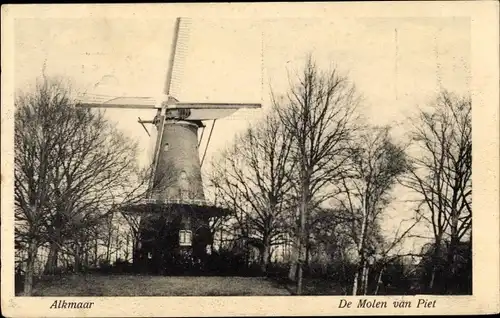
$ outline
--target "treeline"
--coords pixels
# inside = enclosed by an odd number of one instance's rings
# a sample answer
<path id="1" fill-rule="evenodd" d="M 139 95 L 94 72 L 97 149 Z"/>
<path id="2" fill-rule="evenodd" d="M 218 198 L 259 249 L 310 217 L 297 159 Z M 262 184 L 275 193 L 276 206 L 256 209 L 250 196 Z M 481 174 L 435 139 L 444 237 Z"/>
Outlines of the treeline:
<path id="1" fill-rule="evenodd" d="M 215 198 L 235 212 L 219 226 L 233 239 L 244 243 L 248 251 L 258 250 L 261 271 L 269 271 L 272 250 L 289 245 L 292 253 L 285 263 L 288 279 L 296 283 L 295 291 L 299 294 L 304 290 L 304 271 L 308 277 L 319 276 L 324 279 L 343 280 L 342 293 L 354 294 L 380 293 L 383 283 L 392 280 L 392 288 L 399 292 L 438 293 L 471 293 L 471 234 L 472 220 L 471 201 L 472 195 L 471 172 L 471 101 L 468 96 L 460 97 L 448 92 L 441 92 L 433 103 L 410 118 L 405 138 L 397 142 L 391 135 L 391 127 L 371 127 L 362 116 L 362 103 L 353 83 L 336 69 L 321 70 L 310 57 L 304 68 L 289 80 L 291 84 L 288 92 L 272 95 L 272 106 L 265 118 L 238 136 L 213 165 L 210 180 Z M 384 233 L 383 222 L 390 218 L 388 207 L 402 188 L 413 194 L 413 217 L 402 220 L 395 233 Z M 427 226 L 432 234 L 422 250 L 401 252 L 405 239 L 416 239 L 416 226 Z"/>

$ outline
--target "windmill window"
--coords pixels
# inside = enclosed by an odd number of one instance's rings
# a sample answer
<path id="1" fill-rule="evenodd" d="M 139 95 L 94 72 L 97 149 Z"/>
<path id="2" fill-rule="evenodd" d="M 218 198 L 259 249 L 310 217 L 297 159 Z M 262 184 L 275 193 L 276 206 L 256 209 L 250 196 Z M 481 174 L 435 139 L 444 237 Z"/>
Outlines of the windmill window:
<path id="1" fill-rule="evenodd" d="M 180 230 L 179 233 L 179 245 L 182 246 L 191 246 L 192 244 L 192 231 L 188 230 Z"/>
<path id="2" fill-rule="evenodd" d="M 185 171 L 182 171 L 179 176 L 179 194 L 181 199 L 183 199 L 188 196 L 189 192 L 189 182 L 187 174 Z"/>
<path id="3" fill-rule="evenodd" d="M 164 151 L 168 151 L 169 147 L 169 143 L 165 143 L 164 147 Z"/>

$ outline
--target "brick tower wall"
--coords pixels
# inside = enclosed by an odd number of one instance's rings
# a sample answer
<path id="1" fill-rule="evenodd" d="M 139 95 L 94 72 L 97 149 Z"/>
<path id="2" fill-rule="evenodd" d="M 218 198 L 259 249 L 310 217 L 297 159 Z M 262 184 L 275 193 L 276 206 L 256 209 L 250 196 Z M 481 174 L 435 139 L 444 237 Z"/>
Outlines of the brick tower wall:
<path id="1" fill-rule="evenodd" d="M 161 199 L 191 199 L 204 200 L 204 196 L 201 173 L 201 167 L 199 158 L 198 141 L 198 125 L 189 121 L 171 120 L 166 120 L 164 128 L 162 142 L 159 151 L 158 163 L 155 175 L 155 193 L 154 198 Z"/>

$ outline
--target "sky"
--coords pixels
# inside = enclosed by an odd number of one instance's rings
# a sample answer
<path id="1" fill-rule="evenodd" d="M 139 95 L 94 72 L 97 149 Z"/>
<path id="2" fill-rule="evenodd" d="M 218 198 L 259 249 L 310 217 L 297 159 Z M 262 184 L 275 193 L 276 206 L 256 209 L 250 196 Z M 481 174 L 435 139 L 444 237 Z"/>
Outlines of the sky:
<path id="1" fill-rule="evenodd" d="M 206 173 L 212 159 L 240 132 L 269 108 L 269 86 L 277 93 L 285 92 L 288 86 L 287 74 L 300 69 L 307 54 L 311 52 L 320 67 L 334 65 L 354 82 L 363 99 L 361 111 L 373 125 L 392 125 L 398 137 L 405 132 L 401 122 L 419 106 L 425 106 L 442 87 L 462 94 L 467 93 L 470 83 L 470 26 L 468 18 L 353 18 L 337 19 L 286 18 L 261 20 L 255 19 L 221 19 L 213 20 L 191 19 L 186 53 L 183 57 L 182 75 L 177 74 L 177 82 L 172 93 L 179 101 L 246 102 L 262 102 L 262 111 L 241 111 L 231 118 L 217 121 L 203 167 Z M 15 89 L 27 89 L 41 73 L 45 62 L 45 74 L 64 76 L 71 79 L 77 89 L 91 93 L 118 96 L 158 96 L 162 93 L 169 56 L 174 19 L 107 18 L 81 19 L 63 19 L 20 19 L 15 22 L 14 71 Z M 137 122 L 137 116 L 147 120 L 154 116 L 154 110 L 107 110 L 106 114 L 127 135 L 140 141 L 142 149 L 140 161 L 147 165 L 153 143 Z M 404 196 L 397 195 L 398 199 L 389 212 L 388 229 L 396 227 L 399 219 L 409 216 L 410 210 L 404 203 Z M 208 134 L 206 130 L 200 152 L 202 156 Z"/>

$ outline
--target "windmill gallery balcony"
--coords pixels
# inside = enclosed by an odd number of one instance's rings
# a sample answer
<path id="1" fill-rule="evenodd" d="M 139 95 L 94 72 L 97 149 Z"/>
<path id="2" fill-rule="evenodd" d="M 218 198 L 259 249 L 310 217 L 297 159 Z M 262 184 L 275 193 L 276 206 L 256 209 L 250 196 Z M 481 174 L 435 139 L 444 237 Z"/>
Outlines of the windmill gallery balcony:
<path id="1" fill-rule="evenodd" d="M 133 213 L 138 215 L 153 214 L 162 214 L 175 211 L 176 210 L 183 210 L 187 212 L 191 212 L 195 216 L 206 218 L 217 217 L 223 216 L 228 214 L 230 210 L 221 206 L 211 204 L 206 200 L 183 198 L 179 199 L 144 199 L 135 204 L 124 205 L 118 209 L 123 213 Z"/>

